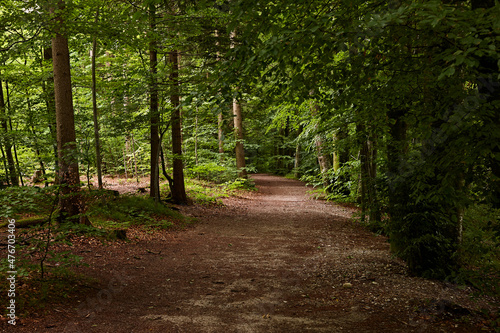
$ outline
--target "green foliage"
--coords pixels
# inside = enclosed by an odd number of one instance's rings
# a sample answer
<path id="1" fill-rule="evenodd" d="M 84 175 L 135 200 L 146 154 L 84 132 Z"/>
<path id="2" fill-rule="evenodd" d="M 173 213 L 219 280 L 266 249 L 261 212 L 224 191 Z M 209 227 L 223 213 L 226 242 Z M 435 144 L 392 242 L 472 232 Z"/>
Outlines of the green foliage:
<path id="1" fill-rule="evenodd" d="M 357 176 L 359 172 L 360 162 L 357 160 L 353 160 L 344 164 L 335 172 L 332 167 L 328 174 L 328 177 L 330 185 L 326 188 L 327 194 L 327 200 L 339 202 L 353 203 L 357 201 L 358 196 L 359 180 Z"/>
<path id="2" fill-rule="evenodd" d="M 188 169 L 188 175 L 192 177 L 196 177 L 208 181 L 222 182 L 225 180 L 233 178 L 237 174 L 236 169 L 230 171 L 229 168 L 222 166 L 214 162 L 209 162 L 211 163 L 206 163 L 194 166 Z"/>
<path id="3" fill-rule="evenodd" d="M 137 195 L 122 195 L 112 200 L 97 200 L 93 206 L 89 207 L 86 214 L 91 220 L 95 226 L 112 229 L 120 229 L 127 228 L 131 226 L 138 226 L 148 228 L 156 228 L 165 229 L 173 227 L 176 221 L 185 221 L 182 216 L 163 204 L 157 204 L 149 197 Z"/>
<path id="4" fill-rule="evenodd" d="M 187 179 L 186 190 L 189 198 L 194 202 L 198 204 L 202 204 L 209 205 L 215 204 L 217 205 L 222 203 L 221 200 L 222 198 L 227 197 L 227 192 L 225 191 L 223 186 L 212 183 L 208 181 L 193 179 Z"/>
<path id="5" fill-rule="evenodd" d="M 221 199 L 237 194 L 242 191 L 256 191 L 255 183 L 249 179 L 238 178 L 232 181 L 228 181 L 222 184 L 220 184 L 208 181 L 193 178 L 187 179 L 186 190 L 189 198 L 194 202 L 198 204 L 206 204 L 211 205 L 215 204 L 217 205 L 222 203 Z"/>
<path id="6" fill-rule="evenodd" d="M 226 189 L 227 189 L 231 191 L 238 190 L 244 190 L 255 191 L 256 189 L 255 184 L 251 179 L 245 178 L 237 178 L 237 179 L 231 182 L 227 182 L 224 184 Z"/>
<path id="7" fill-rule="evenodd" d="M 12 187 L 0 190 L 0 217 L 7 218 L 15 218 L 23 214 L 37 214 L 48 211 L 54 203 L 55 189 L 53 188 L 44 188 L 42 189 L 34 187 Z"/>
<path id="8" fill-rule="evenodd" d="M 496 296 L 500 296 L 500 279 L 499 275 L 500 269 L 500 210 L 492 208 L 486 205 L 479 205 L 471 207 L 465 211 L 463 223 L 464 223 L 463 240 L 460 246 L 461 259 L 464 264 L 460 272 L 456 277 L 457 280 L 469 283 L 476 287 L 480 292 Z"/>

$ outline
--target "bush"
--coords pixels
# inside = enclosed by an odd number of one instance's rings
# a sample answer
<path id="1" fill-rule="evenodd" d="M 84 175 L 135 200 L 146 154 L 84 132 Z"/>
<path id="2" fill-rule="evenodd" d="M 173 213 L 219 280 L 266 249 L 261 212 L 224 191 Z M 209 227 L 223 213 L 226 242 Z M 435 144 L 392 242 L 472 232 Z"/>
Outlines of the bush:
<path id="1" fill-rule="evenodd" d="M 460 280 L 471 284 L 483 293 L 500 296 L 500 209 L 493 209 L 486 205 L 477 205 L 471 207 L 465 211 L 463 223 L 464 224 L 463 241 L 460 247 L 461 260 L 463 264 L 461 270 L 456 278 Z"/>

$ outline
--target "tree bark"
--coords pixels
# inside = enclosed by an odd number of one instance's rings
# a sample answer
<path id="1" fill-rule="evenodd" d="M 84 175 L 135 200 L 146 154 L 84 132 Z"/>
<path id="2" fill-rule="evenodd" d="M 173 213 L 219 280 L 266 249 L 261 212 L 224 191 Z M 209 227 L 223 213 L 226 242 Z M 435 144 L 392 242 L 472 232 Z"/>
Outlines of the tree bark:
<path id="1" fill-rule="evenodd" d="M 9 172 L 8 166 L 6 160 L 5 152 L 2 144 L 0 142 L 0 151 L 2 155 L 2 159 L 4 167 L 5 173 L 5 181 L 7 185 L 10 185 Z M 1 182 L 0 184 L 3 185 Z"/>
<path id="2" fill-rule="evenodd" d="M 317 153 L 317 157 L 323 182 L 323 185 L 326 189 L 329 185 L 327 174 L 331 167 L 330 159 L 328 157 L 325 153 L 324 145 L 323 140 L 319 134 L 317 134 L 314 140 Z M 311 113 L 313 117 L 318 115 L 319 111 L 319 106 L 315 101 L 311 101 L 310 107 Z M 314 95 L 314 91 L 310 91 L 310 96 Z M 316 130 L 318 129 L 318 125 L 316 125 Z"/>
<path id="3" fill-rule="evenodd" d="M 54 84 L 58 153 L 59 166 L 58 175 L 58 182 L 61 188 L 59 202 L 59 207 L 60 213 L 58 218 L 60 222 L 67 221 L 71 221 L 76 222 L 75 217 L 84 209 L 82 200 L 79 194 L 80 188 L 79 170 L 77 157 L 76 134 L 75 129 L 70 66 L 70 58 L 67 38 L 62 33 L 64 25 L 64 21 L 61 15 L 57 14 L 55 18 L 56 26 L 55 30 L 55 35 L 52 39 L 52 54 L 54 78 Z M 64 1 L 58 1 L 58 10 L 64 10 Z M 80 219 L 81 222 L 85 223 L 89 221 L 84 219 Z"/>
<path id="4" fill-rule="evenodd" d="M 224 143 L 223 124 L 223 114 L 221 111 L 218 115 L 218 144 L 220 159 L 221 163 L 223 161 L 224 147 Z"/>
<path id="5" fill-rule="evenodd" d="M 10 183 L 14 186 L 19 186 L 19 181 L 17 176 L 14 158 L 12 152 L 12 145 L 11 141 L 9 137 L 8 116 L 7 114 L 4 96 L 3 89 L 2 81 L 0 79 L 0 109 L 1 125 L 4 131 L 4 143 L 9 173 L 9 177 Z"/>
<path id="6" fill-rule="evenodd" d="M 45 81 L 42 81 L 42 89 L 44 93 L 44 97 L 46 105 L 48 118 L 49 120 L 48 122 L 50 134 L 52 139 L 52 144 L 55 163 L 55 169 L 58 170 L 58 162 L 57 139 L 57 133 L 55 105 L 54 88 L 54 82 L 53 73 L 50 73 Z M 43 48 L 43 58 L 45 62 L 52 64 L 52 47 L 48 48 Z M 55 182 L 57 183 L 57 172 Z M 42 61 L 42 68 L 44 67 Z"/>
<path id="7" fill-rule="evenodd" d="M 158 63 L 157 58 L 157 44 L 156 37 L 153 36 L 149 44 L 150 66 L 150 141 L 151 139 L 150 148 L 150 197 L 155 199 L 155 201 L 159 201 L 160 192 L 159 194 L 158 159 L 160 142 L 159 133 L 159 129 L 160 119 L 158 107 L 158 94 L 157 71 L 157 67 Z M 151 4 L 149 9 L 150 21 L 150 29 L 152 34 L 154 34 L 156 29 L 156 12 L 155 5 Z"/>
<path id="8" fill-rule="evenodd" d="M 389 123 L 389 133 L 390 135 L 387 146 L 387 157 L 388 179 L 389 184 L 388 189 L 388 210 L 389 216 L 393 222 L 399 221 L 403 218 L 400 207 L 398 204 L 404 202 L 408 194 L 407 191 L 403 190 L 398 178 L 401 170 L 403 161 L 405 161 L 408 149 L 407 140 L 407 126 L 405 122 L 402 118 L 405 112 L 396 110 L 392 110 L 388 112 Z"/>
<path id="9" fill-rule="evenodd" d="M 101 189 L 103 188 L 102 177 L 102 161 L 100 148 L 100 141 L 99 128 L 98 117 L 97 98 L 96 85 L 97 87 L 96 72 L 96 65 L 97 43 L 97 38 L 95 37 L 93 38 L 92 57 L 92 92 L 93 114 L 94 136 L 95 145 L 96 163 L 98 183 L 98 188 Z M 99 10 L 97 10 L 96 17 L 96 24 L 99 16 Z"/>
<path id="10" fill-rule="evenodd" d="M 198 157 L 198 107 L 196 106 L 195 125 L 194 144 L 195 161 L 195 165 L 198 166 L 199 162 Z"/>
<path id="11" fill-rule="evenodd" d="M 361 148 L 360 152 L 361 172 L 361 182 L 360 186 L 361 190 L 360 196 L 362 213 L 361 220 L 363 222 L 368 212 L 369 223 L 378 223 L 381 219 L 379 201 L 377 196 L 376 179 L 377 167 L 376 162 L 377 150 L 375 141 L 370 136 L 365 125 L 363 124 L 357 124 L 356 128 L 357 132 L 360 137 L 360 142 Z"/>
<path id="12" fill-rule="evenodd" d="M 243 141 L 244 139 L 243 133 L 242 114 L 242 110 L 241 105 L 238 100 L 235 99 L 233 102 L 234 128 L 236 143 L 235 149 L 236 157 L 236 165 L 238 172 L 238 176 L 241 178 L 246 178 L 247 176 L 245 157 Z"/>
<path id="13" fill-rule="evenodd" d="M 236 159 L 236 165 L 238 172 L 238 177 L 242 178 L 246 178 L 247 176 L 245 157 L 244 151 L 243 138 L 244 140 L 243 129 L 242 110 L 241 105 L 238 99 L 234 98 L 233 101 L 234 133 L 236 141 L 235 151 Z M 234 48 L 235 39 L 237 34 L 234 30 L 231 34 L 231 48 Z M 237 91 L 240 88 L 236 88 Z"/>
<path id="14" fill-rule="evenodd" d="M 187 197 L 185 189 L 182 154 L 182 133 L 179 88 L 179 72 L 178 51 L 175 50 L 169 53 L 169 59 L 172 67 L 170 75 L 171 87 L 171 101 L 173 109 L 171 119 L 172 146 L 173 160 L 173 179 L 172 202 L 179 204 L 187 204 Z"/>
<path id="15" fill-rule="evenodd" d="M 296 147 L 294 161 L 294 176 L 295 178 L 299 178 L 300 176 L 300 170 L 299 172 L 301 157 L 301 153 L 300 144 L 298 143 L 297 142 Z"/>
<path id="16" fill-rule="evenodd" d="M 23 186 L 24 186 L 23 176 L 22 174 L 18 156 L 17 151 L 17 147 L 14 139 L 13 146 L 14 154 L 17 171 L 18 176 L 22 187 Z M 10 95 L 8 82 L 6 80 L 6 90 L 7 98 L 8 110 L 9 110 L 8 114 L 12 113 L 11 112 Z M 9 125 L 11 133 L 13 133 L 13 129 L 12 120 L 10 117 L 8 117 Z"/>

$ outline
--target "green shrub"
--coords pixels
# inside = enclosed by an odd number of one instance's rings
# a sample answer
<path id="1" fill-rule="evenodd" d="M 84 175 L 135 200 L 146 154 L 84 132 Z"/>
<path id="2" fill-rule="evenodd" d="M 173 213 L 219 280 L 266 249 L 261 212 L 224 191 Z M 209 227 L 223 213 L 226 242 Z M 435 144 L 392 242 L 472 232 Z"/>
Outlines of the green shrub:
<path id="1" fill-rule="evenodd" d="M 149 197 L 137 195 L 123 195 L 112 199 L 103 201 L 99 200 L 89 207 L 87 214 L 94 225 L 106 228 L 114 229 L 127 227 L 133 225 L 138 225 L 148 227 L 170 228 L 173 224 L 173 220 L 182 220 L 182 216 L 171 209 L 167 206 L 161 203 L 156 203 Z"/>
<path id="2" fill-rule="evenodd" d="M 500 209 L 493 209 L 486 205 L 477 205 L 471 207 L 465 211 L 463 223 L 463 240 L 460 249 L 462 268 L 457 277 L 461 281 L 470 283 L 483 293 L 500 296 Z"/>

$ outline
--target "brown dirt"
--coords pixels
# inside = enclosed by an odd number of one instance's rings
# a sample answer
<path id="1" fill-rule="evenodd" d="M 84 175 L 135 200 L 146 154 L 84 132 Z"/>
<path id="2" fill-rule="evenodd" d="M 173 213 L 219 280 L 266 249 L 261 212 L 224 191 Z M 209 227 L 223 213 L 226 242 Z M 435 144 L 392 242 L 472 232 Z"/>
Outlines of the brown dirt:
<path id="1" fill-rule="evenodd" d="M 150 234 L 137 232 L 130 235 L 130 243 L 116 242 L 106 246 L 98 243 L 74 249 L 91 266 L 81 271 L 97 279 L 99 284 L 65 306 L 57 306 L 49 313 L 20 320 L 18 326 L 13 328 L 1 322 L 0 330 L 24 332 L 124 332 L 338 332 L 477 332 L 487 330 L 476 311 L 482 308 L 497 309 L 484 298 L 478 299 L 471 298 L 471 290 L 450 284 L 407 276 L 404 263 L 391 257 L 386 239 L 367 231 L 351 219 L 354 210 L 310 199 L 302 182 L 267 175 L 253 175 L 260 192 L 224 200 L 224 206 L 212 207 L 193 206 L 179 207 L 185 215 L 196 217 L 199 223 L 189 230 Z"/>

